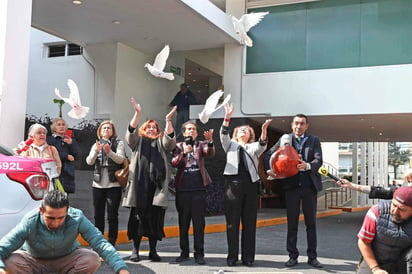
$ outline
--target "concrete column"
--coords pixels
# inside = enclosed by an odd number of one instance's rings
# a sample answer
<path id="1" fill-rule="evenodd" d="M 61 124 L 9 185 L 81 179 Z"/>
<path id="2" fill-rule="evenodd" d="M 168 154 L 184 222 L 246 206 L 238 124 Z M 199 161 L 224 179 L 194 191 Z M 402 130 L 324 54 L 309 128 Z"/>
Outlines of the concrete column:
<path id="1" fill-rule="evenodd" d="M 360 145 L 360 184 L 362 185 L 366 185 L 367 169 L 366 162 L 367 164 L 367 153 L 366 144 L 367 143 L 363 142 Z M 359 203 L 358 206 L 363 206 L 367 204 L 368 204 L 368 196 L 362 193 L 360 193 L 356 191 L 358 198 Z M 354 193 L 355 192 L 351 193 L 354 194 Z"/>
<path id="2" fill-rule="evenodd" d="M 373 179 L 373 184 L 376 185 L 383 186 L 381 185 L 380 170 L 380 166 L 379 147 L 379 142 L 375 142 L 373 143 L 374 157 L 374 171 L 373 175 L 374 175 Z"/>
<path id="3" fill-rule="evenodd" d="M 0 3 L 0 73 L 2 77 L 2 84 L 0 96 L 0 130 L 3 134 L 0 135 L 0 143 L 14 148 L 24 137 L 24 129 L 26 109 L 29 52 L 31 23 L 32 0 L 2 0 Z"/>
<path id="4" fill-rule="evenodd" d="M 382 154 L 383 152 L 383 162 L 384 164 L 383 169 L 385 173 L 385 184 L 388 185 L 389 183 L 388 179 L 389 180 L 388 176 L 389 172 L 388 163 L 388 142 L 384 142 L 386 143 L 383 143 Z"/>
<path id="5" fill-rule="evenodd" d="M 243 66 L 244 62 L 244 46 L 239 45 L 239 43 L 234 42 L 229 44 L 225 44 L 224 51 L 224 75 L 223 82 L 225 91 L 225 95 L 230 93 L 232 97 L 231 101 L 234 105 L 235 109 L 233 115 L 235 117 L 240 115 L 241 111 L 241 101 L 242 77 L 244 70 Z M 226 13 L 231 14 L 238 17 L 245 13 L 245 0 L 226 0 Z"/>
<path id="6" fill-rule="evenodd" d="M 358 144 L 359 143 L 355 142 L 353 143 L 352 144 L 352 181 L 354 184 L 358 184 Z M 354 207 L 358 207 L 360 203 L 360 199 L 361 197 L 357 191 L 353 191 L 352 189 L 352 206 Z"/>

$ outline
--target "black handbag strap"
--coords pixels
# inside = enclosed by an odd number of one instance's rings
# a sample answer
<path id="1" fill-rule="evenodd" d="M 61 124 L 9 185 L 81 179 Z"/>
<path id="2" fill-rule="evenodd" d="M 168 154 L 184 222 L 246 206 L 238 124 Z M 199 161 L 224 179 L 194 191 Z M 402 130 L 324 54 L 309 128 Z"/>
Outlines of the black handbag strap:
<path id="1" fill-rule="evenodd" d="M 254 162 L 254 161 L 250 155 L 246 150 L 246 149 L 242 147 L 242 149 L 249 158 L 251 160 L 256 172 L 260 178 L 260 176 L 258 170 Z M 254 153 L 256 156 L 258 158 L 256 154 Z"/>

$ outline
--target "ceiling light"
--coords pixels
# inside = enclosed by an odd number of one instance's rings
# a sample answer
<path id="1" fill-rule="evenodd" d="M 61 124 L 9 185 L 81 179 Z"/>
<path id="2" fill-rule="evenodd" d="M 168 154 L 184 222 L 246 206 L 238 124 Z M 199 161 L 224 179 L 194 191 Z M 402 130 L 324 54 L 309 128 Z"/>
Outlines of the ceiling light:
<path id="1" fill-rule="evenodd" d="M 119 20 L 113 20 L 112 23 L 117 25 L 121 23 Z"/>
<path id="2" fill-rule="evenodd" d="M 82 0 L 72 0 L 72 3 L 77 5 L 81 5 L 83 3 Z"/>

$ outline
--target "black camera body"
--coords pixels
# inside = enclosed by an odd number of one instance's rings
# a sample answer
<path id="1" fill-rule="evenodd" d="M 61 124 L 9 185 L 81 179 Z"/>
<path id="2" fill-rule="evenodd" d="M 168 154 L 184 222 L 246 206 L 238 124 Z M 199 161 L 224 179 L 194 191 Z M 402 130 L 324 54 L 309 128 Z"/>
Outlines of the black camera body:
<path id="1" fill-rule="evenodd" d="M 101 138 L 99 141 L 100 144 L 107 144 L 111 145 L 111 141 L 109 140 L 108 140 Z"/>

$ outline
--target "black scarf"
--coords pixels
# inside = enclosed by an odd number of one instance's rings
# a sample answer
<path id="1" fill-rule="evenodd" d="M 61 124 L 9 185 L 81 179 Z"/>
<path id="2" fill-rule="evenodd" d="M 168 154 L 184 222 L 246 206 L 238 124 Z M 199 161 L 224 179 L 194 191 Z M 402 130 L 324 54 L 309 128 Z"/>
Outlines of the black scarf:
<path id="1" fill-rule="evenodd" d="M 143 137 L 141 145 L 140 162 L 140 171 L 138 183 L 138 191 L 137 208 L 145 208 L 147 204 L 148 195 L 149 189 L 162 188 L 166 177 L 166 169 L 162 155 L 162 154 L 157 145 L 157 140 L 148 139 Z"/>

